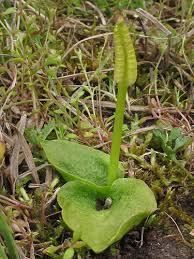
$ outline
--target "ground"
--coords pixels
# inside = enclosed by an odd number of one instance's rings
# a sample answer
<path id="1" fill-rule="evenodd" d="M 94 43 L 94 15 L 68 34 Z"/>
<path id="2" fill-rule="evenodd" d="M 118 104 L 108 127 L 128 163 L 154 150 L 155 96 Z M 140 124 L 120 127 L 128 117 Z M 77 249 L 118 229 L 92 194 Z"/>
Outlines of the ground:
<path id="1" fill-rule="evenodd" d="M 140 1 L 103 1 L 59 0 L 53 1 L 33 0 L 25 1 L 5 0 L 0 2 L 0 159 L 0 208 L 12 229 L 21 258 L 61 258 L 66 249 L 72 245 L 72 232 L 67 229 L 61 217 L 61 210 L 56 199 L 57 193 L 64 181 L 53 167 L 49 165 L 41 146 L 41 141 L 45 139 L 68 139 L 110 153 L 111 139 L 115 108 L 117 88 L 114 78 L 114 46 L 112 34 L 117 19 L 121 14 L 128 25 L 134 44 L 138 62 L 138 76 L 136 84 L 128 89 L 120 158 L 126 173 L 125 177 L 134 177 L 144 180 L 154 192 L 158 205 L 155 221 L 151 225 L 146 227 L 142 237 L 142 225 L 125 235 L 123 239 L 100 254 L 96 255 L 88 249 L 75 247 L 75 258 L 147 258 L 151 259 L 170 258 L 193 258 L 194 232 L 194 192 L 194 153 L 193 116 L 194 80 L 193 63 L 194 59 L 193 44 L 194 37 L 193 26 L 193 1 L 164 1 Z M 0 235 L 0 247 L 6 245 Z M 144 243 L 140 249 L 140 240 Z"/>

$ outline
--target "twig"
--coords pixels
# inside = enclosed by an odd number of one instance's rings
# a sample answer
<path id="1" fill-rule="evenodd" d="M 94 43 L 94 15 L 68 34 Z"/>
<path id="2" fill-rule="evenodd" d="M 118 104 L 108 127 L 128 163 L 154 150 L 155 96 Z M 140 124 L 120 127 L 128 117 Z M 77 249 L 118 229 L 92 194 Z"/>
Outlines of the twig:
<path id="1" fill-rule="evenodd" d="M 92 2 L 86 1 L 86 4 L 93 8 L 99 15 L 100 19 L 101 19 L 102 25 L 106 25 L 106 21 L 104 16 L 98 7 L 91 3 Z"/>
<path id="2" fill-rule="evenodd" d="M 111 32 L 107 33 L 104 33 L 88 37 L 88 38 L 83 39 L 76 43 L 69 49 L 67 51 L 62 58 L 63 61 L 67 55 L 75 48 L 82 43 L 86 41 L 94 39 L 103 37 L 108 36 L 114 34 Z"/>
<path id="3" fill-rule="evenodd" d="M 31 169 L 23 173 L 18 176 L 18 180 L 21 179 L 22 179 L 31 174 L 35 171 L 38 171 L 50 165 L 48 163 L 44 163 L 46 164 L 43 164 L 37 167 Z"/>
<path id="4" fill-rule="evenodd" d="M 81 73 L 77 73 L 69 75 L 61 76 L 56 79 L 68 79 L 81 76 L 84 76 L 84 74 L 82 71 Z M 104 73 L 108 72 L 112 71 L 115 69 L 113 68 L 108 68 L 110 69 L 104 69 L 99 71 Z M 87 74 L 92 74 L 96 73 L 96 71 L 86 71 Z"/>
<path id="5" fill-rule="evenodd" d="M 15 183 L 18 176 L 18 165 L 19 155 L 21 147 L 21 145 L 18 136 L 17 137 L 15 141 L 13 151 L 10 160 L 10 177 L 12 185 L 12 190 L 14 194 L 15 192 Z M 18 131 L 23 135 L 25 129 L 27 117 L 26 114 L 22 115 L 20 120 L 19 122 Z"/>
<path id="6" fill-rule="evenodd" d="M 14 67 L 13 76 L 13 80 L 8 90 L 8 94 L 0 110 L 0 119 L 2 116 L 4 108 L 9 100 L 13 90 L 15 88 L 17 79 L 17 72 L 16 67 Z"/>
<path id="7" fill-rule="evenodd" d="M 44 15 L 38 11 L 34 10 L 36 9 L 34 8 L 28 4 L 23 0 L 20 1 L 25 5 L 26 5 L 26 7 L 34 13 L 39 16 L 43 19 L 48 22 L 48 18 Z"/>
<path id="8" fill-rule="evenodd" d="M 60 187 L 58 187 L 54 192 L 50 199 L 46 202 L 45 206 L 45 210 L 48 206 L 50 206 L 51 203 L 56 199 L 57 195 L 58 191 L 59 193 Z"/>
<path id="9" fill-rule="evenodd" d="M 164 56 L 166 60 L 167 66 L 169 63 L 169 58 L 171 43 L 172 34 L 170 30 L 169 30 L 160 22 L 153 16 L 149 13 L 141 8 L 137 8 L 139 9 L 136 9 L 136 12 L 142 16 L 149 20 L 164 33 L 167 37 L 168 42 L 168 46 L 166 50 L 168 51 L 165 52 L 165 56 Z"/>
<path id="10" fill-rule="evenodd" d="M 137 8 L 136 11 L 137 13 L 151 21 L 152 23 L 162 31 L 163 31 L 164 34 L 168 36 L 172 34 L 171 31 L 170 31 L 160 22 L 153 16 L 149 13 L 141 8 Z"/>
<path id="11" fill-rule="evenodd" d="M 172 220 L 176 227 L 180 235 L 183 240 L 183 241 L 187 243 L 187 242 L 184 237 L 179 227 L 176 222 L 172 217 L 173 216 L 171 216 L 166 212 L 164 211 L 165 214 Z"/>
<path id="12" fill-rule="evenodd" d="M 139 247 L 140 249 L 143 245 L 144 237 L 144 232 L 145 228 L 143 227 L 142 226 L 141 233 L 141 238 Z"/>
<path id="13" fill-rule="evenodd" d="M 25 209 L 31 209 L 31 207 L 21 203 L 22 202 L 12 199 L 11 199 L 3 195 L 0 195 L 0 202 L 5 204 L 9 204 L 18 208 Z"/>
<path id="14" fill-rule="evenodd" d="M 151 110 L 149 106 L 133 105 L 131 105 L 130 107 L 130 111 L 135 112 L 144 112 L 151 113 L 153 111 L 158 112 L 159 109 L 161 113 L 166 113 L 166 112 L 174 114 L 179 113 L 180 111 L 178 112 L 176 107 L 171 107 L 153 108 Z M 115 103 L 107 101 L 101 101 L 101 106 L 105 108 L 110 108 L 115 109 L 116 105 Z M 94 106 L 96 107 L 100 106 L 99 105 L 98 101 L 94 100 Z M 85 100 L 84 103 L 87 104 L 91 104 L 91 101 L 89 100 Z M 194 109 L 193 109 L 189 112 L 194 113 Z M 184 110 L 180 112 L 184 112 L 186 113 L 186 109 L 185 112 Z"/>
<path id="15" fill-rule="evenodd" d="M 29 168 L 30 169 L 35 171 L 32 172 L 32 176 L 34 179 L 35 183 L 40 183 L 38 173 L 37 175 L 37 170 L 34 170 L 35 166 L 35 165 L 31 151 L 27 142 L 23 135 L 19 132 L 18 133 L 19 139 L 22 147 L 26 162 Z"/>

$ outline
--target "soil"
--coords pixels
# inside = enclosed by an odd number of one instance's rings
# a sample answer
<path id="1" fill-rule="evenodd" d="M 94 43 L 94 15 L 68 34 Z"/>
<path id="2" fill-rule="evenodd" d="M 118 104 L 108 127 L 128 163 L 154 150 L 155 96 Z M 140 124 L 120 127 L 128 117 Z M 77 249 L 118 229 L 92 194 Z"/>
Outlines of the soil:
<path id="1" fill-rule="evenodd" d="M 119 243 L 115 245 L 114 251 L 106 251 L 102 254 L 98 255 L 90 254 L 84 258 L 91 259 L 133 259 L 190 259 L 194 259 L 194 250 L 182 242 L 177 235 L 173 234 L 167 234 L 157 228 L 158 229 L 153 229 L 144 234 L 144 240 L 142 248 L 139 247 L 140 243 L 139 238 L 140 240 L 140 234 L 138 231 L 132 232 L 126 235 Z"/>
<path id="2" fill-rule="evenodd" d="M 91 252 L 84 258 L 91 259 L 194 259 L 194 250 L 188 245 L 184 242 L 174 223 L 168 218 L 163 224 L 159 224 L 151 229 L 144 232 L 143 239 L 143 244 L 140 248 L 141 238 L 141 230 L 129 232 L 127 235 L 125 235 L 121 241 L 115 244 L 114 248 L 110 248 L 98 255 L 94 254 Z M 177 190 L 177 199 L 180 205 L 187 215 L 194 219 L 194 208 L 193 199 L 194 189 L 188 189 L 188 194 L 183 196 Z M 185 231 L 184 225 L 179 218 L 175 218 L 178 224 L 184 237 L 189 240 L 192 236 L 188 236 L 188 231 Z"/>
<path id="3" fill-rule="evenodd" d="M 161 212 L 158 213 L 159 218 L 158 222 L 154 225 L 144 231 L 143 236 L 143 243 L 141 247 L 141 233 L 142 229 L 140 228 L 134 231 L 128 233 L 118 242 L 100 254 L 96 254 L 90 250 L 85 249 L 79 251 L 80 255 L 85 259 L 194 259 L 194 247 L 191 249 L 191 236 L 188 231 L 185 227 L 186 222 L 181 220 L 181 217 L 175 216 L 171 217 L 176 221 L 177 227 L 169 216 L 162 216 Z M 176 192 L 176 197 L 174 204 L 178 205 L 191 220 L 194 219 L 194 205 L 193 201 L 194 193 L 194 188 L 187 188 L 187 193 L 184 193 L 184 188 L 178 188 Z M 72 233 L 64 229 L 64 236 L 60 242 L 71 239 Z M 97 205 L 97 209 L 101 209 L 104 205 L 104 201 L 98 199 Z M 184 238 L 189 242 L 184 242 L 179 232 L 180 230 Z M 74 258 L 78 258 L 76 254 Z M 179 229 L 178 232 L 177 225 Z"/>

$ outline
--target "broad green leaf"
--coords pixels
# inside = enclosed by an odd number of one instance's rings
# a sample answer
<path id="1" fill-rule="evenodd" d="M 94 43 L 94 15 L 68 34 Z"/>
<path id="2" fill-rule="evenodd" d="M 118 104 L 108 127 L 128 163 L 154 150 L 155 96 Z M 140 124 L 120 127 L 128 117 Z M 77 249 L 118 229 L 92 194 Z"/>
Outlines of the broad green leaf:
<path id="1" fill-rule="evenodd" d="M 53 140 L 51 141 L 45 141 L 41 144 L 44 150 L 47 158 L 50 163 L 58 170 L 66 181 L 77 180 L 81 180 L 90 184 L 96 187 L 99 186 L 107 186 L 107 177 L 109 161 L 109 155 L 105 153 L 83 145 L 74 142 L 63 140 Z M 117 177 L 123 177 L 123 171 L 121 165 L 117 173 Z"/>
<path id="2" fill-rule="evenodd" d="M 124 83 L 123 85 L 131 86 L 135 83 L 137 76 L 137 64 L 136 57 L 134 49 L 132 42 L 127 26 L 124 22 L 122 18 L 117 22 L 117 23 L 114 30 L 115 53 L 115 80 L 119 83 Z"/>
<path id="3" fill-rule="evenodd" d="M 91 187 L 79 181 L 73 181 L 66 184 L 61 188 L 58 194 L 58 202 L 62 209 L 62 216 L 64 221 L 68 226 L 69 228 L 73 230 L 76 236 L 86 243 L 94 252 L 99 253 L 115 242 L 121 239 L 123 235 L 143 221 L 147 217 L 156 210 L 157 206 L 154 195 L 147 185 L 142 181 L 134 178 L 128 179 L 117 179 L 107 191 L 105 196 Z M 96 209 L 96 203 L 98 199 L 106 199 L 112 200 L 111 208 L 99 210 Z"/>

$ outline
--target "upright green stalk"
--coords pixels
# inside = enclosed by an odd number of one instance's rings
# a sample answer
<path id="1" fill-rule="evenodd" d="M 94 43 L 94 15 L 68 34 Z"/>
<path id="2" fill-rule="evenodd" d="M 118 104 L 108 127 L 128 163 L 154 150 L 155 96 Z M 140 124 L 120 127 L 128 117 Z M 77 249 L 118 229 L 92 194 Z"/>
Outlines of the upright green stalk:
<path id="1" fill-rule="evenodd" d="M 112 142 L 111 151 L 109 168 L 108 179 L 108 184 L 110 184 L 111 186 L 112 182 L 116 179 L 116 174 L 115 172 L 117 171 L 120 153 L 120 149 L 122 133 L 123 120 L 125 107 L 125 103 L 127 87 L 123 88 L 122 87 L 121 82 L 118 86 L 118 91 L 116 108 L 115 119 L 113 133 L 112 138 Z"/>
<path id="2" fill-rule="evenodd" d="M 131 39 L 128 34 L 128 29 L 122 18 L 120 18 L 117 23 L 115 27 L 114 33 L 115 49 L 115 78 L 118 83 L 118 90 L 117 101 L 114 126 L 112 138 L 112 143 L 108 176 L 108 184 L 111 185 L 116 178 L 116 172 L 118 168 L 119 157 L 120 153 L 120 149 L 122 133 L 123 120 L 125 108 L 125 103 L 127 90 L 128 86 L 133 85 L 136 80 L 137 74 L 137 63 L 135 53 Z"/>

